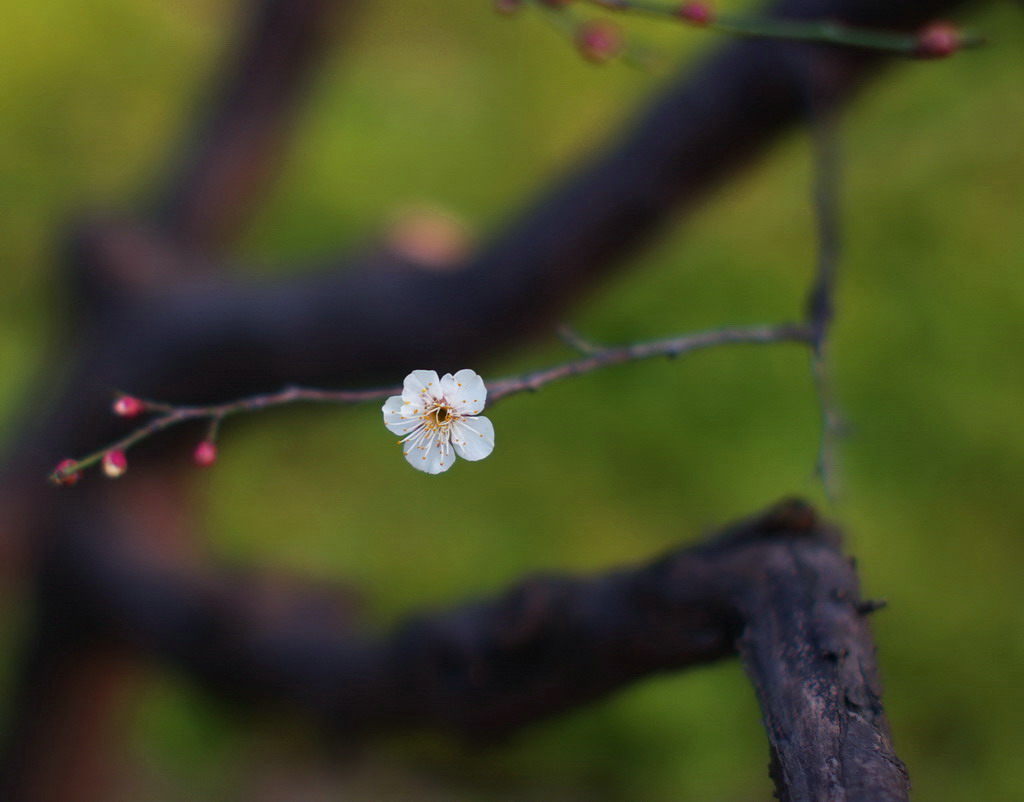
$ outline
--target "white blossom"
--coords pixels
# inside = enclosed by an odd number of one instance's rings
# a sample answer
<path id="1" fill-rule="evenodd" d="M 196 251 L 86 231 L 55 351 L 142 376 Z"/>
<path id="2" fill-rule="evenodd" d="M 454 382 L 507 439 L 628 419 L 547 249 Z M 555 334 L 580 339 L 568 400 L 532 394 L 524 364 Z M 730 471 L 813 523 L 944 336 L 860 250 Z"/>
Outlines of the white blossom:
<path id="1" fill-rule="evenodd" d="M 416 370 L 406 377 L 402 394 L 390 397 L 382 407 L 385 426 L 394 434 L 402 435 L 403 455 L 414 468 L 431 474 L 447 471 L 456 460 L 456 455 L 471 461 L 483 459 L 494 449 L 494 429 L 489 419 L 479 415 L 485 406 L 487 390 L 481 377 L 472 370 L 465 369 L 439 378 L 435 371 Z"/>

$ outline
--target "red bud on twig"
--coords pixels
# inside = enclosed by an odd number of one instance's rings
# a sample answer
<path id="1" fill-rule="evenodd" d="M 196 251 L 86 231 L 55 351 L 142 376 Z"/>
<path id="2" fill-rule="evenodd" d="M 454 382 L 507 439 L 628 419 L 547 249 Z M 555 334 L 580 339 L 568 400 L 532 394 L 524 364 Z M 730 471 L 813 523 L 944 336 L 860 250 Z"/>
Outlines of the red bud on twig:
<path id="1" fill-rule="evenodd" d="M 70 486 L 75 484 L 81 477 L 81 473 L 76 471 L 62 476 L 62 472 L 75 465 L 76 461 L 72 459 L 65 459 L 58 464 L 54 470 L 53 475 L 61 477 L 52 481 L 61 486 Z"/>
<path id="2" fill-rule="evenodd" d="M 102 462 L 102 467 L 105 474 L 110 478 L 117 478 L 124 474 L 127 469 L 127 461 L 124 451 L 116 449 L 108 452 L 104 455 Z"/>
<path id="3" fill-rule="evenodd" d="M 595 63 L 604 63 L 620 53 L 623 48 L 623 38 L 622 33 L 618 26 L 605 20 L 592 20 L 581 25 L 576 34 L 576 44 L 581 53 L 589 60 Z"/>
<path id="4" fill-rule="evenodd" d="M 195 449 L 193 453 L 193 460 L 196 465 L 202 467 L 208 467 L 214 464 L 217 458 L 217 451 L 215 443 L 208 441 L 202 441 Z"/>
<path id="5" fill-rule="evenodd" d="M 117 399 L 113 406 L 114 413 L 119 416 L 128 418 L 135 417 L 142 413 L 145 409 L 145 404 L 140 400 L 131 396 L 122 396 Z"/>
<path id="6" fill-rule="evenodd" d="M 701 2 L 688 2 L 680 6 L 675 13 L 677 17 L 691 24 L 699 26 L 706 26 L 714 21 L 714 11 L 709 3 Z"/>
<path id="7" fill-rule="evenodd" d="M 934 59 L 947 57 L 959 50 L 962 44 L 962 39 L 959 29 L 951 23 L 943 21 L 936 21 L 931 23 L 919 32 L 916 43 L 915 54 L 918 58 L 927 59 Z"/>

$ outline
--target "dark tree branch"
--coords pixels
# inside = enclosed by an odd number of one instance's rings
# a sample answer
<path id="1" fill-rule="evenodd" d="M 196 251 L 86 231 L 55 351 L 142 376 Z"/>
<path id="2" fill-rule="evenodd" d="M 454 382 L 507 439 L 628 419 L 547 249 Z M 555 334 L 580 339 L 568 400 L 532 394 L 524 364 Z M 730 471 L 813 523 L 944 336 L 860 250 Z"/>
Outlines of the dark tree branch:
<path id="1" fill-rule="evenodd" d="M 838 532 L 818 522 L 812 509 L 799 502 L 786 502 L 761 515 L 731 527 L 706 542 L 672 552 L 651 563 L 587 579 L 544 575 L 525 581 L 501 597 L 414 619 L 387 637 L 354 634 L 344 615 L 344 598 L 307 589 L 282 595 L 270 620 L 252 591 L 226 577 L 189 577 L 126 549 L 112 549 L 112 523 L 79 511 L 43 574 L 63 590 L 62 602 L 92 639 L 107 639 L 179 667 L 220 696 L 243 702 L 298 709 L 351 737 L 390 729 L 439 728 L 472 738 L 495 737 L 607 695 L 642 677 L 713 661 L 739 652 L 761 698 L 782 800 L 878 802 L 907 799 L 907 775 L 892 750 L 881 703 L 872 642 L 854 570 L 838 548 Z"/>
<path id="2" fill-rule="evenodd" d="M 132 542 L 107 543 L 107 547 L 161 562 L 184 573 L 196 571 L 199 529 L 190 517 L 191 484 L 181 471 L 164 468 L 130 475 L 122 487 L 98 483 L 67 505 L 37 503 L 33 510 L 31 553 L 34 570 L 28 607 L 31 611 L 30 633 L 20 660 L 0 757 L 0 799 L 16 802 L 80 802 L 84 799 L 107 799 L 111 783 L 122 774 L 118 768 L 124 757 L 124 702 L 131 698 L 139 667 L 137 654 L 121 650 L 92 626 L 87 606 L 80 608 L 72 601 L 73 586 L 67 585 L 64 576 L 48 567 L 62 561 L 66 515 L 74 517 L 83 501 L 93 517 L 101 513 L 112 525 L 97 537 L 115 537 L 122 531 L 132 531 Z M 0 504 L 7 526 L 17 514 L 19 500 L 6 495 Z"/>
<path id="3" fill-rule="evenodd" d="M 738 642 L 739 654 L 757 690 L 771 747 L 773 775 L 781 802 L 833 801 L 896 802 L 909 799 L 909 778 L 905 767 L 893 750 L 881 702 L 881 687 L 876 667 L 874 644 L 863 615 L 875 608 L 858 600 L 853 565 L 832 551 L 793 546 L 760 552 L 763 581 L 752 581 L 741 590 L 740 610 L 746 626 Z"/>
<path id="4" fill-rule="evenodd" d="M 190 250 L 217 250 L 233 241 L 239 230 L 260 202 L 284 155 L 288 135 L 306 87 L 332 41 L 338 16 L 350 13 L 351 0 L 250 0 L 246 29 L 225 73 L 226 79 L 212 99 L 209 114 L 194 133 L 159 202 L 157 219 L 173 240 Z"/>

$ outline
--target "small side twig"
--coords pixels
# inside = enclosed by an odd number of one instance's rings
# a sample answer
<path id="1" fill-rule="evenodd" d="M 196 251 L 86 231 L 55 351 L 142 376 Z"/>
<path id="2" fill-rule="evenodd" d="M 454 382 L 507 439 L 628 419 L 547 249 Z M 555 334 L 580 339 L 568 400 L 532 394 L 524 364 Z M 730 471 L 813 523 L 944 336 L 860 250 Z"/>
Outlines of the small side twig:
<path id="1" fill-rule="evenodd" d="M 601 346 L 597 345 L 581 335 L 574 329 L 567 325 L 562 325 L 555 331 L 558 335 L 567 345 L 583 354 L 589 355 L 597 352 L 601 350 Z"/>

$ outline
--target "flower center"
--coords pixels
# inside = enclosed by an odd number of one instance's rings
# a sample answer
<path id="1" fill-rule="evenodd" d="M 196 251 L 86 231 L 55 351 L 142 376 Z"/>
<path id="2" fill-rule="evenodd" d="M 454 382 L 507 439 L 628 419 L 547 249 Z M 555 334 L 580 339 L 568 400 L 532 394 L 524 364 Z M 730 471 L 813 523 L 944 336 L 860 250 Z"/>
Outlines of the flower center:
<path id="1" fill-rule="evenodd" d="M 438 407 L 435 413 L 435 418 L 438 425 L 445 424 L 449 420 L 450 414 L 449 409 L 445 407 Z"/>

